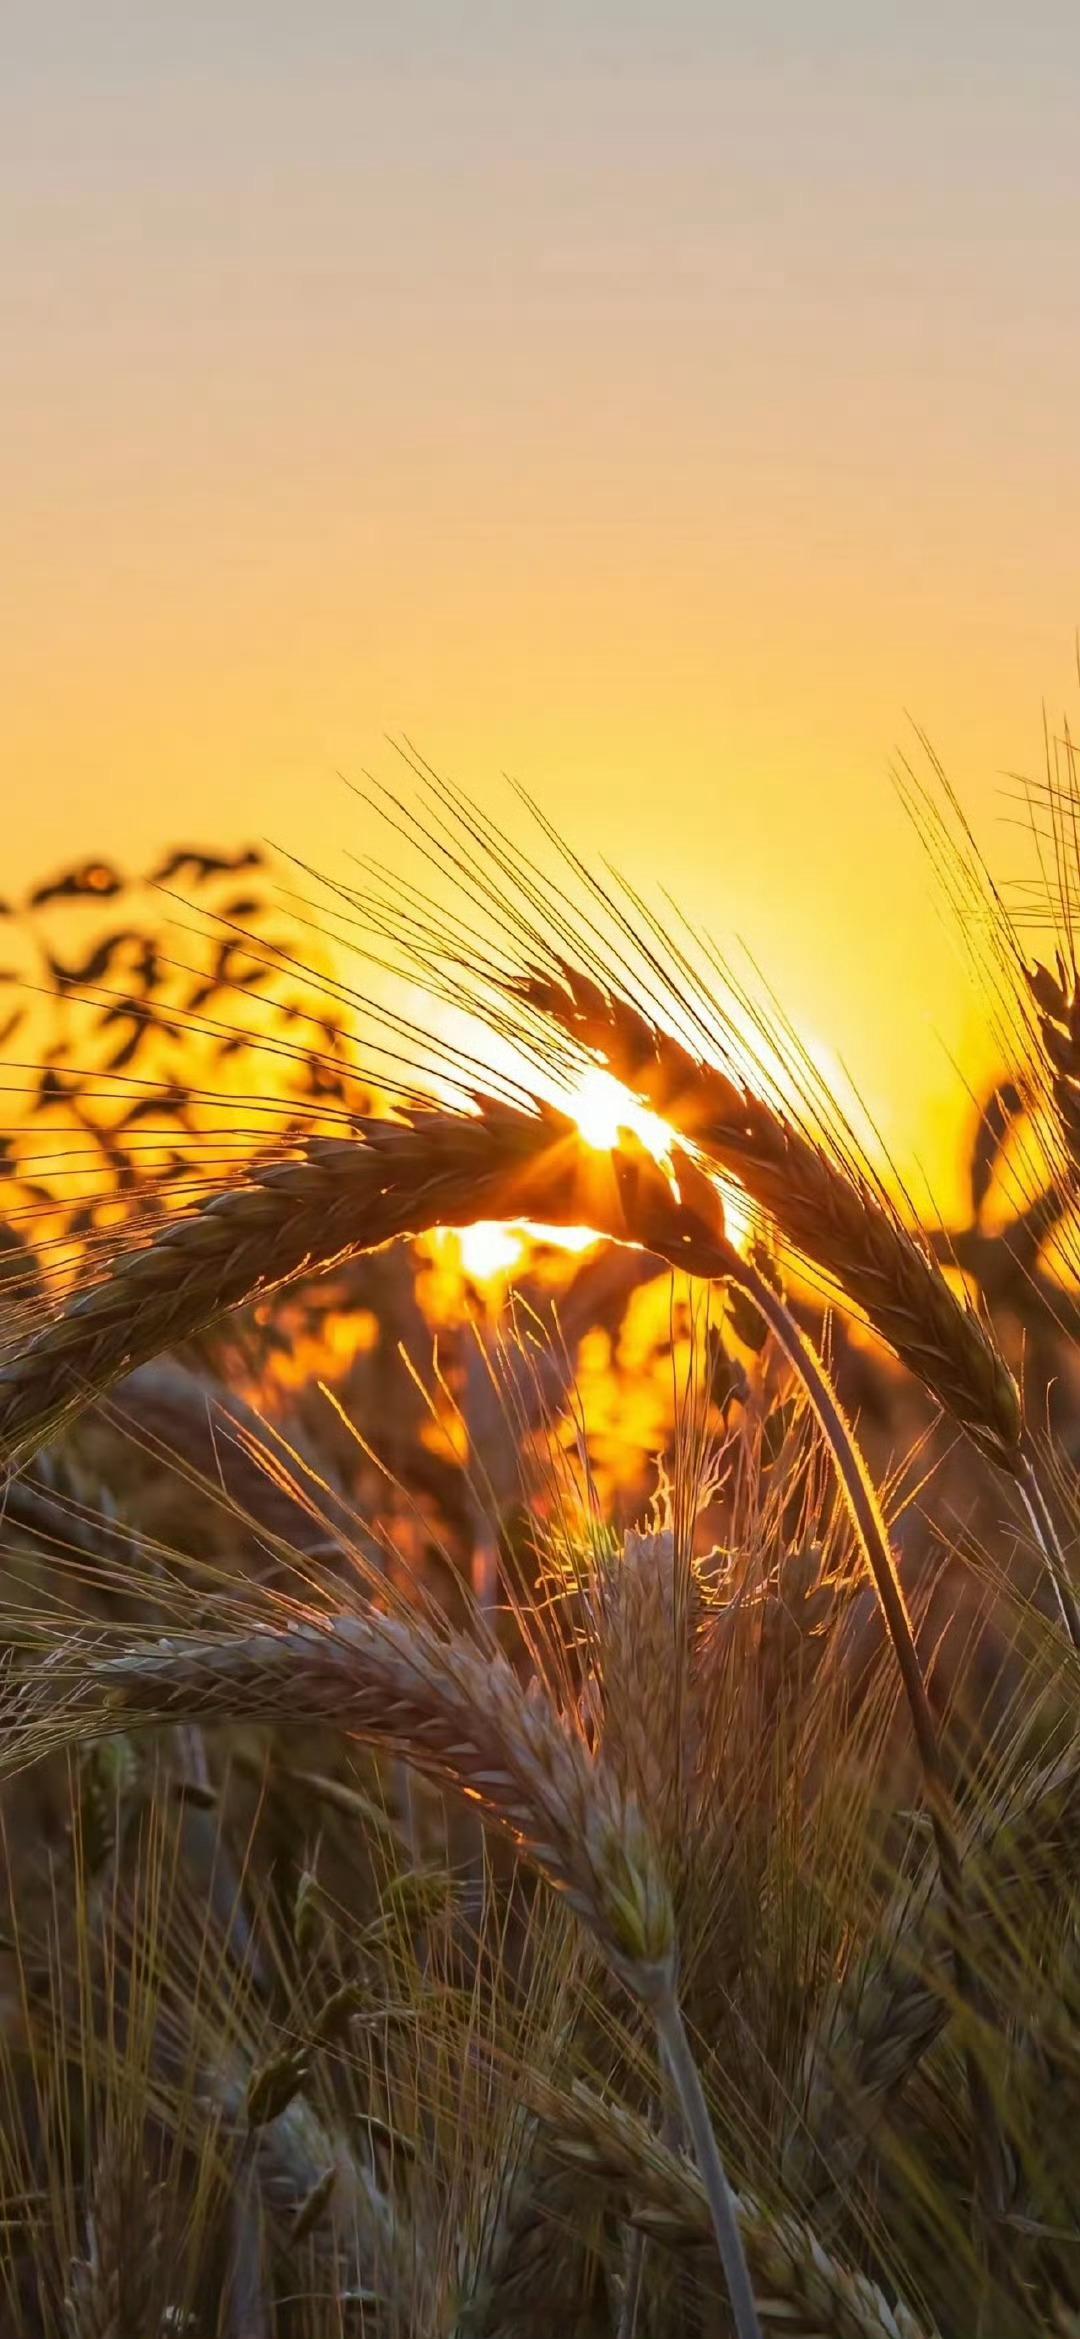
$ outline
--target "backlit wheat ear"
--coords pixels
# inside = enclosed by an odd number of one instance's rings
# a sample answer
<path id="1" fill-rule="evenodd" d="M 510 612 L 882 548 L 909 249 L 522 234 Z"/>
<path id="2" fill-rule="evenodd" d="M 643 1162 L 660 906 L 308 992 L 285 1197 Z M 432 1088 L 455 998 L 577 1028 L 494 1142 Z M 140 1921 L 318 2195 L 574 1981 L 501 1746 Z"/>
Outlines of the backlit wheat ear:
<path id="1" fill-rule="evenodd" d="M 1074 1179 L 1080 1180 L 1080 983 L 1075 966 L 1069 966 L 1059 955 L 1056 972 L 1039 963 L 1025 969 L 1028 984 L 1035 1007 L 1040 1038 L 1050 1070 L 1050 1083 L 1066 1160 Z"/>
<path id="2" fill-rule="evenodd" d="M 924 1245 L 891 1214 L 866 1180 L 838 1164 L 784 1115 L 715 1067 L 700 1061 L 622 996 L 606 990 L 575 966 L 563 962 L 558 981 L 538 972 L 507 982 L 509 991 L 605 1060 L 613 1073 L 717 1167 L 735 1176 L 796 1249 L 823 1269 L 958 1423 L 1005 1469 L 1014 1468 L 1021 1437 L 1021 1407 L 1013 1378 L 974 1313 L 959 1302 Z"/>
<path id="3" fill-rule="evenodd" d="M 596 1592 L 605 1757 L 635 1795 L 650 1820 L 662 1852 L 678 1851 L 688 1766 L 688 1697 L 693 1648 L 700 1610 L 700 1591 L 691 1568 L 681 1563 L 672 1528 L 654 1532 L 628 1531 L 618 1554 L 599 1561 Z"/>
<path id="4" fill-rule="evenodd" d="M 265 1291 L 406 1234 L 490 1216 L 557 1218 L 583 1206 L 576 1186 L 582 1155 L 572 1124 L 556 1113 L 520 1113 L 486 1100 L 483 1116 L 430 1112 L 409 1121 L 358 1120 L 349 1139 L 313 1139 L 291 1158 L 254 1166 L 242 1180 L 165 1224 L 145 1247 L 119 1254 L 103 1278 L 81 1293 L 16 1356 L 0 1369 L 0 1460 L 22 1460 L 71 1413 L 109 1388 L 118 1378 Z"/>

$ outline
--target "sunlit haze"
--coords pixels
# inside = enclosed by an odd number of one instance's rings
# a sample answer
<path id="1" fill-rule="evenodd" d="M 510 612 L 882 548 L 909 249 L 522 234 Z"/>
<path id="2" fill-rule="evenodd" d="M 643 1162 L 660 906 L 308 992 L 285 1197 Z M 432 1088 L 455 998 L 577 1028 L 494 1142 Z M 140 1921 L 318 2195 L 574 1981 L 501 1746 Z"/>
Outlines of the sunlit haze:
<path id="1" fill-rule="evenodd" d="M 5 253 L 5 896 L 68 854 L 102 852 L 137 867 L 163 842 L 268 836 L 322 864 L 388 846 L 374 814 L 341 784 L 372 768 L 400 783 L 388 734 L 402 734 L 504 815 L 503 773 L 521 778 L 586 857 L 603 854 L 755 958 L 797 1022 L 845 1061 L 904 1167 L 921 1159 L 948 1207 L 959 1134 L 992 1052 L 888 770 L 911 715 L 928 730 L 1003 876 L 1025 858 L 1002 774 L 1039 767 L 1043 700 L 1054 717 L 1073 685 L 1080 327 L 1069 285 L 1080 171 L 1076 108 L 1080 21 L 1073 11 L 823 5 L 493 8 L 175 7 L 18 6 L 6 25 L 2 147 Z"/>

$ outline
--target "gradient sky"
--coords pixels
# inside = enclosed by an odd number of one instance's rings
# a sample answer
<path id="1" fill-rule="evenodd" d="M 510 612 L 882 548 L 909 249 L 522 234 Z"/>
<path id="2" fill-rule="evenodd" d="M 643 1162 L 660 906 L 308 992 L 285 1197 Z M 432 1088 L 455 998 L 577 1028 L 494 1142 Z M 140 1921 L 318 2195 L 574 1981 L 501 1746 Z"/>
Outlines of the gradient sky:
<path id="1" fill-rule="evenodd" d="M 588 852 L 603 846 L 637 878 L 661 878 L 726 941 L 744 935 L 798 1019 L 850 1060 L 899 1153 L 922 1152 L 940 1181 L 958 1117 L 950 1051 L 979 1074 L 978 1027 L 887 772 L 908 709 L 927 727 L 1006 875 L 1023 849 L 1003 820 L 1002 771 L 1039 765 L 1043 697 L 1055 716 L 1074 682 L 1080 488 L 1080 17 L 1074 7 L 815 6 L 437 5 L 205 7 L 15 0 L 5 14 L 2 116 L 4 603 L 0 635 L 9 815 L 2 892 L 68 853 L 105 849 L 137 862 L 163 839 L 268 834 L 324 862 L 374 841 L 372 824 L 335 775 L 394 768 L 383 734 L 400 729 L 494 805 L 504 769 L 523 779 Z"/>

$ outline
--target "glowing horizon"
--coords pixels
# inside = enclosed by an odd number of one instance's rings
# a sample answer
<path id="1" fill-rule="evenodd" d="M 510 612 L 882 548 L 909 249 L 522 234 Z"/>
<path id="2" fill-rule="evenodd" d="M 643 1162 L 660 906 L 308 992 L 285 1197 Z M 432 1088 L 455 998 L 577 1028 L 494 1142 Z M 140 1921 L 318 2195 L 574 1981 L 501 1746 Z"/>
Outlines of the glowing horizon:
<path id="1" fill-rule="evenodd" d="M 558 0 L 538 18 L 480 9 L 452 24 L 427 0 L 380 19 L 270 4 L 251 19 L 59 3 L 16 27 L 7 64 L 10 123 L 0 158 L 9 227 L 7 722 L 5 896 L 67 857 L 101 852 L 137 868 L 182 832 L 211 844 L 268 836 L 326 866 L 388 845 L 375 817 L 336 777 L 395 771 L 383 738 L 400 729 L 498 812 L 501 771 L 519 775 L 587 860 L 610 855 L 636 884 L 662 886 L 727 946 L 743 938 L 787 1009 L 846 1063 L 906 1176 L 922 1160 L 944 1211 L 957 1200 L 956 1148 L 996 1055 L 887 771 L 908 708 L 926 726 L 1004 877 L 1031 869 L 1001 774 L 1041 764 L 1041 709 L 1070 691 L 1077 606 L 1069 512 L 1080 484 L 1075 414 L 1080 332 L 1061 291 L 1080 165 L 1068 106 L 1080 21 L 1041 42 L 1029 25 L 975 14 L 885 21 L 833 0 L 816 10 L 635 12 Z"/>

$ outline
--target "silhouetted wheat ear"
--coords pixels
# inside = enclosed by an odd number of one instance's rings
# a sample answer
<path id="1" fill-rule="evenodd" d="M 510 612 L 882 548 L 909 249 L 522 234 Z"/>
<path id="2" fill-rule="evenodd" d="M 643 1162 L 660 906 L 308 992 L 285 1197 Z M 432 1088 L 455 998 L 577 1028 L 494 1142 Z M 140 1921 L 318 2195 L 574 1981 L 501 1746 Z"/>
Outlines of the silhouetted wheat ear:
<path id="1" fill-rule="evenodd" d="M 1040 963 L 1026 969 L 1028 985 L 1035 1004 L 1041 1042 L 1051 1070 L 1051 1088 L 1068 1162 L 1074 1174 L 1080 1178 L 1080 987 L 1075 968 L 1070 969 L 1059 954 L 1055 972 Z"/>
<path id="2" fill-rule="evenodd" d="M 266 1291 L 407 1234 L 487 1216 L 569 1218 L 584 1208 L 577 1184 L 583 1156 L 571 1123 L 553 1112 L 523 1113 L 485 1099 L 482 1115 L 430 1112 L 406 1121 L 359 1119 L 347 1139 L 314 1139 L 294 1156 L 253 1167 L 242 1180 L 161 1226 L 147 1245 L 119 1255 L 102 1280 L 83 1291 L 16 1356 L 0 1368 L 0 1460 L 24 1460 L 66 1417 L 128 1372 Z"/>
<path id="3" fill-rule="evenodd" d="M 577 2083 L 563 2092 L 530 2072 L 522 2079 L 525 2096 L 544 2127 L 554 2159 L 622 2195 L 624 2214 L 652 2239 L 674 2251 L 706 2249 L 712 2239 L 704 2193 L 694 2168 L 681 2154 L 671 2151 L 638 2115 Z M 808 2225 L 793 2216 L 774 2212 L 745 2190 L 736 2197 L 736 2212 L 763 2328 L 800 2339 L 933 2339 L 905 2304 L 890 2302 L 876 2284 L 835 2260 Z"/>
<path id="4" fill-rule="evenodd" d="M 312 1140 L 296 1156 L 253 1167 L 244 1179 L 164 1224 L 142 1248 L 120 1252 L 101 1278 L 81 1293 L 0 1369 L 0 1464 L 23 1463 L 65 1420 L 134 1368 L 195 1334 L 258 1295 L 409 1234 L 490 1217 L 585 1225 L 712 1279 L 739 1271 L 738 1256 L 724 1243 L 720 1195 L 688 1157 L 680 1156 L 678 1193 L 638 1146 L 604 1157 L 584 1147 L 574 1121 L 547 1106 L 524 1112 L 484 1099 L 477 1113 L 424 1111 L 410 1120 L 358 1119 L 349 1139 Z"/>
<path id="5" fill-rule="evenodd" d="M 634 1005 L 563 961 L 558 980 L 537 971 L 508 982 L 510 992 L 606 1061 L 610 1070 L 718 1168 L 734 1176 L 794 1247 L 823 1270 L 949 1413 L 999 1465 L 1014 1469 L 1023 1427 L 1016 1383 L 976 1315 L 956 1298 L 940 1268 L 917 1237 L 890 1213 L 868 1182 L 838 1163 L 785 1116 L 653 1024 Z"/>

